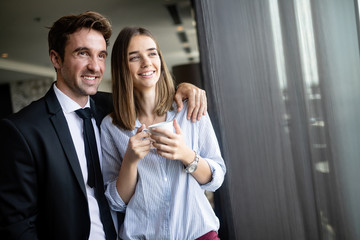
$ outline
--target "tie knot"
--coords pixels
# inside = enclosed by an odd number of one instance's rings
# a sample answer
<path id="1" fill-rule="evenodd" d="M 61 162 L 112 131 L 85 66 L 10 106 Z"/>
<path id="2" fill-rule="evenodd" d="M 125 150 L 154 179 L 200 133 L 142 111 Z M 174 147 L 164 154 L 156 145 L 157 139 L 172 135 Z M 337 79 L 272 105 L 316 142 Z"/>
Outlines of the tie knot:
<path id="1" fill-rule="evenodd" d="M 92 115 L 92 110 L 88 107 L 87 107 L 83 109 L 79 109 L 75 111 L 78 116 L 83 119 L 91 119 Z"/>

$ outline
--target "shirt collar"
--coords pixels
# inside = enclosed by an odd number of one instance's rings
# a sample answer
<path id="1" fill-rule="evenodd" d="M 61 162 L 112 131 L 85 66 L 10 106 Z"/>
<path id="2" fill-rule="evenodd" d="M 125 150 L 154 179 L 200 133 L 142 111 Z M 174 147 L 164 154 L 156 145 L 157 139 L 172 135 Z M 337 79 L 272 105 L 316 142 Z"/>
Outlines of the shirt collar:
<path id="1" fill-rule="evenodd" d="M 53 84 L 54 91 L 59 102 L 65 114 L 66 113 L 70 113 L 75 111 L 82 107 L 77 103 L 69 97 L 56 87 L 56 84 Z M 88 100 L 84 108 L 86 107 L 90 107 L 90 99 L 88 96 Z"/>
<path id="2" fill-rule="evenodd" d="M 177 106 L 174 100 L 172 107 L 173 105 L 173 110 L 166 113 L 166 120 L 164 121 L 173 121 L 174 119 L 177 115 Z M 141 126 L 142 125 L 138 119 L 136 119 L 135 126 L 135 128 L 140 128 Z"/>

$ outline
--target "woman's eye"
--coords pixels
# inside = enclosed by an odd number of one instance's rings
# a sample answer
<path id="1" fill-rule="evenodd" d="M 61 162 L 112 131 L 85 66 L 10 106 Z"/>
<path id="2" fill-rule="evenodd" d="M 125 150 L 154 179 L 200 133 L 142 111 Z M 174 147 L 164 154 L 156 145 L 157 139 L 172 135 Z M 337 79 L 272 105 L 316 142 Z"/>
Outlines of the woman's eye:
<path id="1" fill-rule="evenodd" d="M 129 61 L 135 61 L 139 59 L 139 56 L 134 56 L 130 57 Z"/>
<path id="2" fill-rule="evenodd" d="M 158 56 L 158 53 L 156 52 L 152 52 L 151 51 L 150 56 Z"/>

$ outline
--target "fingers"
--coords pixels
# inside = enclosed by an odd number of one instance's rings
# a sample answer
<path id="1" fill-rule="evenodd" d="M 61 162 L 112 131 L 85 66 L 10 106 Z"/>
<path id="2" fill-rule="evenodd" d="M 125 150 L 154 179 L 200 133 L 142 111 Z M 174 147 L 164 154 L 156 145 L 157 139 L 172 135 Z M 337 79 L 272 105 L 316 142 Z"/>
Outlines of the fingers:
<path id="1" fill-rule="evenodd" d="M 127 151 L 127 155 L 131 161 L 137 161 L 145 157 L 145 156 L 150 150 L 152 140 L 149 138 L 150 134 L 146 132 L 140 131 L 140 129 L 144 127 L 142 125 L 142 127 L 138 129 L 137 134 L 131 137 L 129 140 Z"/>
<path id="2" fill-rule="evenodd" d="M 170 137 L 163 135 L 164 136 L 158 135 L 153 134 L 150 136 L 151 138 L 154 142 L 153 144 L 158 143 L 156 144 L 168 145 L 172 144 L 173 140 L 173 139 L 170 135 Z M 173 132 L 172 134 L 174 134 Z"/>
<path id="3" fill-rule="evenodd" d="M 157 148 L 157 153 L 161 156 L 165 158 L 175 160 L 176 158 L 174 153 L 166 152 L 168 151 L 161 150 Z"/>
<path id="4" fill-rule="evenodd" d="M 180 94 L 179 93 L 175 93 L 177 94 L 174 96 L 175 103 L 176 101 L 177 108 L 177 112 L 180 112 L 182 110 L 183 106 L 182 98 Z"/>
<path id="5" fill-rule="evenodd" d="M 191 117 L 195 108 L 196 104 L 196 91 L 194 88 L 191 92 L 191 93 L 188 98 L 188 107 L 187 118 L 189 121 Z"/>
<path id="6" fill-rule="evenodd" d="M 192 114 L 192 122 L 196 122 L 198 114 L 200 108 L 201 98 L 201 91 L 203 90 L 198 89 L 196 90 L 195 91 L 195 104 L 196 104 Z"/>
<path id="7" fill-rule="evenodd" d="M 143 123 L 139 129 L 138 127 L 137 133 L 142 132 L 145 128 L 146 130 L 146 125 L 144 124 Z"/>
<path id="8" fill-rule="evenodd" d="M 167 146 L 172 147 L 176 146 L 178 141 L 179 135 L 163 129 L 158 129 L 158 133 L 162 134 L 163 135 L 151 134 L 150 138 L 154 141 L 153 144 L 153 145 L 155 148 L 164 150 L 164 146 Z M 181 129 L 180 132 L 181 134 Z M 168 147 L 167 150 L 168 152 Z"/>
<path id="9" fill-rule="evenodd" d="M 168 138 L 173 138 L 175 133 L 174 132 L 164 128 L 158 127 L 160 128 L 152 128 L 151 131 L 152 135 L 151 133 L 150 137 L 153 138 L 160 135 L 164 136 Z"/>
<path id="10" fill-rule="evenodd" d="M 171 159 L 176 159 L 176 150 L 177 148 L 172 145 L 168 145 L 163 143 L 157 142 L 156 142 L 152 145 L 156 148 L 156 152 L 160 155 L 166 158 Z"/>
<path id="11" fill-rule="evenodd" d="M 189 96 L 188 107 L 187 119 L 189 120 L 191 118 L 193 123 L 194 122 L 197 120 L 200 120 L 201 116 L 205 115 L 204 114 L 204 110 L 207 109 L 207 104 L 205 91 L 201 89 L 197 88 L 192 90 L 192 94 Z"/>
<path id="12" fill-rule="evenodd" d="M 182 132 L 180 126 L 175 118 L 173 121 L 173 124 L 176 134 L 181 134 Z"/>
<path id="13" fill-rule="evenodd" d="M 137 135 L 135 135 L 131 138 L 130 139 L 138 140 L 138 141 L 142 140 L 147 139 L 150 137 L 150 133 L 148 132 L 142 131 L 137 133 L 135 134 Z"/>
<path id="14" fill-rule="evenodd" d="M 151 143 L 151 139 L 149 137 L 149 133 L 142 132 L 129 139 L 129 148 L 130 148 L 135 152 L 139 149 L 150 147 Z M 142 151 L 141 149 L 140 151 Z"/>
<path id="15" fill-rule="evenodd" d="M 202 116 L 206 115 L 207 109 L 207 101 L 206 92 L 203 90 L 201 90 L 200 105 L 199 111 L 197 115 L 197 119 L 198 121 L 200 120 Z"/>
<path id="16" fill-rule="evenodd" d="M 185 99 L 188 99 L 188 106 L 187 119 L 189 120 L 191 119 L 194 123 L 196 120 L 200 120 L 202 116 L 206 114 L 207 110 L 207 103 L 206 92 L 203 90 L 189 83 L 182 83 L 178 85 L 178 88 L 174 98 L 178 107 L 177 110 L 178 112 L 182 110 L 183 106 L 183 102 L 181 102 Z"/>

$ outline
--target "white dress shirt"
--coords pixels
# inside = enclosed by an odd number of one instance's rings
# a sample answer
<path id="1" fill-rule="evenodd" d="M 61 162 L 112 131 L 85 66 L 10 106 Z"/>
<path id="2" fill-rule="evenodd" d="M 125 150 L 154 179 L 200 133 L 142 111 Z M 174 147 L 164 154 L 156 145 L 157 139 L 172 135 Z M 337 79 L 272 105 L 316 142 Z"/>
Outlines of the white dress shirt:
<path id="1" fill-rule="evenodd" d="M 86 189 L 88 204 L 89 208 L 89 212 L 91 223 L 89 240 L 105 240 L 105 235 L 102 223 L 100 219 L 100 213 L 98 204 L 94 194 L 94 189 L 89 187 L 87 184 L 88 174 L 83 135 L 83 120 L 74 112 L 82 107 L 66 95 L 57 88 L 55 83 L 54 85 L 54 89 L 56 96 L 59 101 L 68 124 L 71 135 L 75 148 L 79 161 Z M 99 155 L 100 167 L 102 159 L 100 141 L 99 130 L 97 126 L 94 118 L 92 118 L 98 150 Z M 90 98 L 85 107 L 90 107 Z"/>

